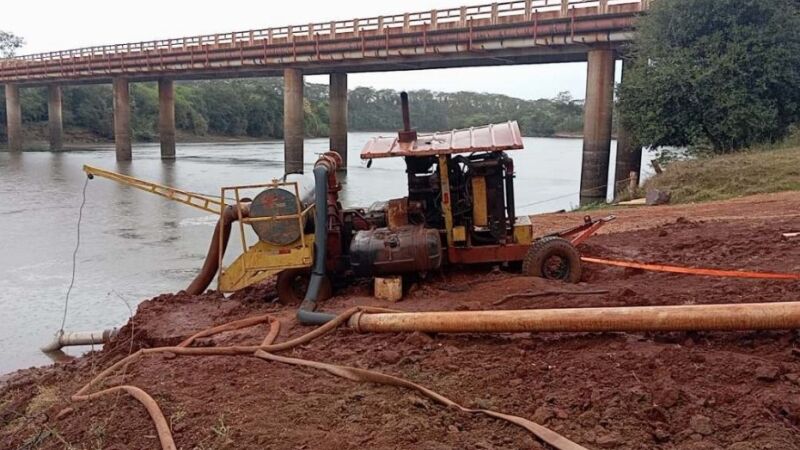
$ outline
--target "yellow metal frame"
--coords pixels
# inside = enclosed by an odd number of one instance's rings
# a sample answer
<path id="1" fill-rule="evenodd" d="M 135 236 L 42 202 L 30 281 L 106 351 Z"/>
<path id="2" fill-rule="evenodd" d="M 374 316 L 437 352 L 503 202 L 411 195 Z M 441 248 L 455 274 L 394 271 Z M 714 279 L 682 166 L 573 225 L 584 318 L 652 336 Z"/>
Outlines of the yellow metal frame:
<path id="1" fill-rule="evenodd" d="M 223 268 L 224 248 L 222 237 L 223 228 L 220 228 L 218 271 L 217 283 L 220 292 L 233 292 L 262 281 L 286 269 L 312 267 L 314 234 L 303 234 L 304 217 L 313 213 L 314 205 L 304 209 L 299 199 L 299 185 L 295 182 L 283 182 L 275 180 L 271 183 L 225 187 L 221 188 L 219 199 L 170 187 L 84 164 L 83 169 L 88 175 L 104 178 L 173 200 L 222 217 L 226 207 L 226 194 L 232 193 L 235 201 L 232 205 L 238 205 L 241 199 L 240 192 L 245 189 L 291 187 L 294 191 L 298 213 L 279 216 L 251 218 L 244 218 L 241 207 L 237 210 L 242 249 L 242 254 L 227 268 Z M 287 246 L 276 246 L 260 241 L 248 247 L 244 224 L 275 220 L 297 220 L 301 231 L 300 238 L 294 243 Z"/>
<path id="2" fill-rule="evenodd" d="M 222 229 L 220 229 L 218 288 L 221 292 L 233 292 L 264 280 L 286 269 L 311 267 L 313 260 L 313 234 L 303 234 L 304 218 L 314 212 L 314 204 L 304 209 L 300 199 L 298 182 L 287 182 L 273 181 L 273 183 L 223 187 L 220 194 L 222 210 L 226 207 L 226 195 L 232 193 L 236 205 L 240 204 L 241 190 L 248 189 L 291 187 L 295 195 L 297 213 L 287 215 L 251 218 L 243 216 L 241 208 L 237 208 L 242 254 L 227 268 L 223 268 L 223 249 Z M 301 231 L 299 240 L 288 246 L 276 246 L 259 240 L 253 246 L 248 246 L 245 230 L 245 224 L 279 220 L 296 220 Z"/>
<path id="3" fill-rule="evenodd" d="M 442 209 L 445 223 L 446 241 L 447 239 L 448 248 L 452 248 L 454 243 L 453 230 L 453 224 L 451 198 L 449 178 L 449 155 L 439 155 L 438 158 L 439 163 L 440 179 L 442 195 Z"/>
<path id="4" fill-rule="evenodd" d="M 84 165 L 83 170 L 88 175 L 101 177 L 151 193 L 161 196 L 170 200 L 176 201 L 202 210 L 214 214 L 221 214 L 224 209 L 224 203 L 218 199 L 200 194 L 194 193 L 147 181 L 88 165 Z"/>

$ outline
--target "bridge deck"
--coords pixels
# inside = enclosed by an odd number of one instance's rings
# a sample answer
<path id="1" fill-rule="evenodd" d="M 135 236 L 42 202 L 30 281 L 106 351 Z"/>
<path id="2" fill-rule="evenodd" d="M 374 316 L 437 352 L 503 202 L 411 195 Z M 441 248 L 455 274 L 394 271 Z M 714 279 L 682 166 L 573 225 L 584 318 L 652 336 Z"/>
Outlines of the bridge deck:
<path id="1" fill-rule="evenodd" d="M 105 82 L 120 76 L 140 80 L 151 80 L 163 77 L 187 79 L 276 75 L 287 67 L 302 68 L 305 73 L 315 73 L 408 70 L 446 67 L 576 61 L 585 60 L 589 46 L 600 44 L 614 45 L 630 40 L 636 14 L 647 8 L 648 0 L 520 0 L 491 4 L 388 16 L 144 42 L 93 47 L 30 55 L 0 61 L 0 82 L 32 85 L 56 82 L 85 83 Z"/>

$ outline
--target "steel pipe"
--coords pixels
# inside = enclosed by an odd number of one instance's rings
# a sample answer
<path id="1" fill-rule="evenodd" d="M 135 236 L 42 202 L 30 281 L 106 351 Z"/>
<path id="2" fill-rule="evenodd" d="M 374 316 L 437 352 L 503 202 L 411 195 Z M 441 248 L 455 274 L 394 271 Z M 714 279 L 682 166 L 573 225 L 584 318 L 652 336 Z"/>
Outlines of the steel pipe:
<path id="1" fill-rule="evenodd" d="M 780 302 L 775 303 L 625 307 L 543 309 L 535 310 L 469 311 L 390 313 L 356 313 L 349 321 L 349 326 L 359 332 L 425 332 L 448 333 L 493 332 L 497 333 L 528 332 L 612 332 L 773 330 L 800 328 L 800 302 Z"/>

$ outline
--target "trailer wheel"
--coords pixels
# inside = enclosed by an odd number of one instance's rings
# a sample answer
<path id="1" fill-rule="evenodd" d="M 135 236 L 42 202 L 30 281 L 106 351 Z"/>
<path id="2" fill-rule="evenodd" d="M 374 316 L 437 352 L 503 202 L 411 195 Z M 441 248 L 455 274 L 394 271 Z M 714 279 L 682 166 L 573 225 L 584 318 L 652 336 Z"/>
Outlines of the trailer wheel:
<path id="1" fill-rule="evenodd" d="M 280 272 L 277 277 L 276 289 L 279 303 L 286 305 L 298 305 L 304 300 L 310 279 L 311 275 L 310 271 L 306 269 L 288 269 Z M 320 288 L 318 301 L 326 300 L 332 296 L 332 288 L 330 280 L 327 276 L 324 278 Z"/>
<path id="2" fill-rule="evenodd" d="M 575 246 L 567 240 L 556 236 L 548 236 L 535 241 L 528 251 L 523 261 L 522 270 L 524 274 L 549 279 L 559 280 L 571 283 L 576 283 L 580 281 L 582 269 L 580 255 Z"/>

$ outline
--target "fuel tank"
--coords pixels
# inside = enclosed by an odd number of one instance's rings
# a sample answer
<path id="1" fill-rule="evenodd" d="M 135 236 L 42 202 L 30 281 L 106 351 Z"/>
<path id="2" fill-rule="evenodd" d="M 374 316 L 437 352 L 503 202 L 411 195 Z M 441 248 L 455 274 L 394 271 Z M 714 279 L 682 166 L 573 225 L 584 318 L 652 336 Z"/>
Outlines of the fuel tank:
<path id="1" fill-rule="evenodd" d="M 286 216 L 299 213 L 314 203 L 314 182 L 312 177 L 301 174 L 289 174 L 285 176 L 286 183 L 297 183 L 297 194 L 293 184 L 277 186 L 265 189 L 254 198 L 250 209 L 250 218 Z M 305 216 L 301 223 L 295 218 L 272 220 L 257 221 L 250 223 L 259 239 L 267 243 L 279 246 L 290 245 L 298 240 L 305 227 Z M 299 193 L 299 211 L 298 208 L 298 197 Z"/>
<path id="2" fill-rule="evenodd" d="M 437 269 L 441 266 L 442 258 L 442 246 L 439 232 L 434 229 L 427 229 L 420 225 L 406 225 L 395 229 L 383 228 L 360 231 L 355 234 L 350 246 L 350 259 L 353 270 L 359 276 L 368 276 L 398 274 L 428 271 Z"/>

